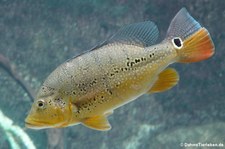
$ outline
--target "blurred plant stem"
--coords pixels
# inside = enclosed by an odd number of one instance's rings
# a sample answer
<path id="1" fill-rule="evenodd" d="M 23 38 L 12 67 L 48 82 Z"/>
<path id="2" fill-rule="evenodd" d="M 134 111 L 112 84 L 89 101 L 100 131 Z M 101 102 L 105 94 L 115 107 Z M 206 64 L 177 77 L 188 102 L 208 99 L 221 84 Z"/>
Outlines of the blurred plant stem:
<path id="1" fill-rule="evenodd" d="M 1 53 L 0 56 L 0 65 L 3 69 L 4 68 L 5 71 L 8 72 L 11 77 L 23 88 L 30 98 L 31 101 L 35 100 L 34 99 L 34 92 L 31 87 L 29 87 L 27 83 L 23 80 L 23 78 L 19 76 L 17 71 L 15 65 L 11 64 L 9 59 L 4 56 Z"/>
<path id="2" fill-rule="evenodd" d="M 31 102 L 33 102 L 35 97 L 34 91 L 32 89 L 25 81 L 22 77 L 20 77 L 15 65 L 11 64 L 10 60 L 6 57 L 1 54 L 0 55 L 0 67 L 2 67 L 18 84 L 19 85 L 21 86 L 28 95 L 30 98 Z M 63 138 L 64 136 L 63 129 L 50 129 L 46 131 L 48 139 L 48 149 L 63 149 L 64 147 L 64 143 Z"/>
<path id="3" fill-rule="evenodd" d="M 57 129 L 53 128 L 55 129 L 49 129 L 47 130 L 48 142 L 48 149 L 63 149 L 64 147 L 64 141 L 63 137 L 64 139 L 64 134 L 63 129 Z"/>

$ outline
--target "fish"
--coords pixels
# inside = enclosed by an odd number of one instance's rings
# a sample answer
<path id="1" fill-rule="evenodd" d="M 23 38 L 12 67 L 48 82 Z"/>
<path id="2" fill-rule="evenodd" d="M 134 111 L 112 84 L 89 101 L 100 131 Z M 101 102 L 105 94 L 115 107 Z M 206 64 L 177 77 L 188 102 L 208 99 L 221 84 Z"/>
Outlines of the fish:
<path id="1" fill-rule="evenodd" d="M 174 87 L 179 82 L 179 74 L 175 69 L 167 66 L 174 63 L 192 63 L 202 61 L 212 57 L 215 51 L 214 44 L 207 29 L 199 24 L 188 12 L 186 8 L 182 8 L 175 16 L 171 22 L 165 37 L 162 41 L 158 42 L 159 31 L 155 23 L 151 21 L 147 21 L 128 25 L 120 29 L 113 35 L 105 41 L 86 52 L 70 59 L 60 65 L 49 75 L 40 88 L 30 111 L 25 120 L 25 126 L 32 129 L 59 128 L 81 124 L 87 127 L 95 130 L 106 131 L 112 129 L 107 117 L 112 114 L 114 110 L 136 99 L 144 94 L 152 94 L 166 91 Z"/>

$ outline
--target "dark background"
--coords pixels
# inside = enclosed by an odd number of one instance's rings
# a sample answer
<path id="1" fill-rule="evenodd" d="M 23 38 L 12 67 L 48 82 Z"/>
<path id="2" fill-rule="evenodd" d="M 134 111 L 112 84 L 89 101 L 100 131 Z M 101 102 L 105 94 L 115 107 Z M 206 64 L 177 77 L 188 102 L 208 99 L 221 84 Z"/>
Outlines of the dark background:
<path id="1" fill-rule="evenodd" d="M 136 22 L 147 20 L 153 21 L 157 24 L 160 31 L 160 39 L 162 40 L 167 30 L 169 23 L 174 16 L 182 7 L 186 7 L 190 14 L 201 24 L 209 30 L 216 48 L 216 54 L 211 58 L 202 62 L 190 64 L 173 64 L 172 67 L 176 68 L 180 75 L 180 81 L 178 85 L 171 90 L 162 93 L 151 95 L 145 95 L 133 102 L 114 111 L 113 115 L 109 116 L 109 120 L 112 126 L 112 130 L 105 132 L 100 132 L 88 129 L 80 125 L 60 130 L 64 137 L 58 138 L 63 139 L 63 148 L 85 149 L 89 148 L 94 149 L 167 149 L 177 149 L 181 148 L 180 143 L 196 143 L 200 142 L 205 143 L 225 143 L 225 96 L 225 57 L 225 41 L 225 4 L 223 0 L 172 0 L 168 1 L 160 0 L 69 0 L 0 0 L 0 53 L 9 59 L 12 64 L 16 66 L 18 73 L 32 88 L 36 92 L 44 80 L 49 74 L 53 70 L 60 64 L 66 60 L 90 48 L 111 35 L 122 26 Z M 35 131 L 24 128 L 24 120 L 29 110 L 32 103 L 28 95 L 10 76 L 5 70 L 0 67 L 0 110 L 14 121 L 14 124 L 21 126 L 30 136 L 33 140 L 37 148 L 45 148 L 50 145 L 54 146 L 53 137 L 45 130 Z M 0 148 L 9 148 L 7 140 L 0 137 L 1 143 Z"/>

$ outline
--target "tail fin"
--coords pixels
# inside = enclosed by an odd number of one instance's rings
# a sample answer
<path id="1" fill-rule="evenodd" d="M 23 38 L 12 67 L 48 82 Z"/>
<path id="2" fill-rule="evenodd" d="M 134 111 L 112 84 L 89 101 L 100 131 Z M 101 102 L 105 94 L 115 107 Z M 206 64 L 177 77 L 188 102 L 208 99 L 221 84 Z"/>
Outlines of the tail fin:
<path id="1" fill-rule="evenodd" d="M 203 27 L 192 17 L 190 15 L 185 8 L 182 8 L 177 14 L 171 22 L 167 34 L 167 39 L 172 40 L 173 46 L 174 44 L 175 49 L 177 49 L 178 57 L 178 62 L 187 63 L 196 62 L 204 60 L 210 57 L 214 54 L 214 45 L 208 31 Z"/>

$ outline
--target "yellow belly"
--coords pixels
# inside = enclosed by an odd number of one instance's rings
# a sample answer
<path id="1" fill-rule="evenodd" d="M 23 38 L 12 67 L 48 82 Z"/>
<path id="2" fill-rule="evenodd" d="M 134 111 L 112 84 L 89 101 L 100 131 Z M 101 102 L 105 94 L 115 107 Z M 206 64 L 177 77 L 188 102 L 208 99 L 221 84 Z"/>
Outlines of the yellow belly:
<path id="1" fill-rule="evenodd" d="M 121 81 L 116 83 L 114 82 L 109 82 L 109 84 L 113 86 L 110 93 L 104 90 L 98 91 L 98 93 L 94 93 L 84 98 L 90 98 L 84 103 L 79 105 L 82 106 L 82 112 L 80 112 L 78 117 L 80 118 L 91 117 L 98 115 L 103 115 L 109 112 L 111 112 L 115 109 L 133 100 L 147 92 L 151 87 L 154 83 L 157 78 L 154 72 L 150 72 L 150 70 L 154 70 L 155 69 L 150 69 L 146 67 L 147 68 L 143 68 L 137 72 L 142 72 L 140 73 L 133 73 L 133 75 L 129 76 L 127 76 L 125 81 Z"/>

